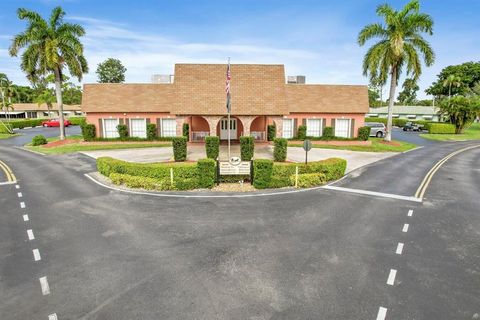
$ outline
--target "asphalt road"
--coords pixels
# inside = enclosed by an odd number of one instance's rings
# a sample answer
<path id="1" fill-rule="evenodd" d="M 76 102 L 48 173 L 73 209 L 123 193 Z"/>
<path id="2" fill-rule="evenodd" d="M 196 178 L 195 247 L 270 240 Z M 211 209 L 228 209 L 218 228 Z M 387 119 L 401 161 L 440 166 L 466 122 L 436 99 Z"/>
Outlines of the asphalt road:
<path id="1" fill-rule="evenodd" d="M 17 176 L 19 189 L 14 185 L 0 185 L 0 319 L 46 319 L 54 313 L 61 319 L 364 319 L 378 319 L 380 307 L 387 309 L 385 319 L 478 319 L 480 312 L 480 216 L 478 195 L 480 191 L 480 148 L 470 150 L 449 159 L 434 177 L 423 203 L 418 203 L 321 189 L 275 196 L 240 198 L 162 198 L 112 191 L 91 182 L 83 174 L 95 170 L 92 160 L 80 155 L 40 156 L 1 143 L 0 159 L 9 165 Z M 341 181 L 343 187 L 375 188 L 375 182 L 382 180 L 390 193 L 411 195 L 437 158 L 459 148 L 462 144 L 437 144 L 383 161 Z M 40 279 L 47 279 L 50 293 L 43 295 Z M 38 249 L 41 259 L 35 261 L 33 249 Z M 29 240 L 28 229 L 35 239 Z M 399 255 L 399 243 L 404 244 Z M 388 184 L 393 176 L 396 183 Z"/>
<path id="2" fill-rule="evenodd" d="M 1 141 L 3 145 L 7 145 L 22 146 L 28 143 L 30 143 L 33 137 L 40 134 L 45 136 L 46 138 L 55 137 L 59 136 L 59 127 L 51 127 L 47 128 L 39 127 L 34 128 L 26 129 L 16 129 L 15 132 L 21 134 L 21 135 Z M 81 134 L 80 126 L 70 126 L 65 128 L 67 136 L 72 135 L 77 135 Z"/>

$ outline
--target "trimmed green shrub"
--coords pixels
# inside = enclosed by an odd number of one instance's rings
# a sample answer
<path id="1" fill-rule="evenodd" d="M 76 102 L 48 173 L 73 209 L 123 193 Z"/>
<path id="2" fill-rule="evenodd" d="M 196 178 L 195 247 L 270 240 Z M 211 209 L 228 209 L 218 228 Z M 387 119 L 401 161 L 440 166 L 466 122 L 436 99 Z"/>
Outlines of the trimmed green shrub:
<path id="1" fill-rule="evenodd" d="M 155 140 L 157 137 L 157 128 L 156 124 L 152 123 L 148 123 L 150 124 L 147 124 L 147 140 Z"/>
<path id="2" fill-rule="evenodd" d="M 455 134 L 455 125 L 446 123 L 431 123 L 429 126 L 429 133 L 434 134 Z"/>
<path id="3" fill-rule="evenodd" d="M 211 188 L 214 186 L 216 175 L 216 161 L 212 159 L 201 159 L 197 162 L 198 178 L 198 187 L 203 188 Z"/>
<path id="4" fill-rule="evenodd" d="M 321 173 L 306 173 L 302 174 L 298 174 L 298 182 L 297 186 L 301 188 L 307 188 L 316 186 L 324 184 L 327 182 L 325 174 Z M 290 176 L 290 181 L 291 185 L 295 185 L 295 178 L 296 180 L 295 174 Z"/>
<path id="5" fill-rule="evenodd" d="M 96 135 L 96 128 L 94 124 L 89 124 L 85 123 L 81 125 L 81 130 L 84 141 L 91 141 L 95 139 Z"/>
<path id="6" fill-rule="evenodd" d="M 322 137 L 328 140 L 329 139 L 330 139 L 334 138 L 334 134 L 333 129 L 332 127 L 326 127 L 323 129 L 323 133 Z"/>
<path id="7" fill-rule="evenodd" d="M 416 122 L 418 122 L 414 120 L 395 118 L 392 119 L 392 124 L 393 126 L 404 127 L 406 123 L 410 121 Z M 365 122 L 375 122 L 382 123 L 385 125 L 387 125 L 387 118 L 370 117 L 366 117 L 365 120 Z"/>
<path id="8" fill-rule="evenodd" d="M 117 124 L 117 129 L 119 136 L 120 140 L 128 138 L 128 129 L 127 125 L 123 124 L 119 124 L 118 126 Z"/>
<path id="9" fill-rule="evenodd" d="M 109 176 L 113 184 L 120 185 L 124 184 L 128 187 L 133 188 L 140 188 L 148 190 L 171 190 L 170 181 L 166 179 L 160 180 L 152 178 L 139 176 L 134 176 L 126 174 L 113 173 Z"/>
<path id="10" fill-rule="evenodd" d="M 47 144 L 47 139 L 42 135 L 37 135 L 33 137 L 31 144 L 32 146 L 36 146 L 43 145 Z"/>
<path id="11" fill-rule="evenodd" d="M 370 128 L 370 127 L 365 126 L 358 128 L 358 140 L 365 141 L 367 141 L 369 138 L 371 129 Z"/>
<path id="12" fill-rule="evenodd" d="M 206 137 L 205 138 L 205 145 L 207 158 L 213 159 L 215 160 L 218 158 L 219 154 L 219 150 L 220 140 L 218 136 L 208 136 Z"/>
<path id="13" fill-rule="evenodd" d="M 198 188 L 198 179 L 194 178 L 188 178 L 184 179 L 175 179 L 173 189 L 176 190 L 184 191 L 185 190 L 190 190 Z"/>
<path id="14" fill-rule="evenodd" d="M 9 123 L 12 127 L 13 128 L 17 128 L 22 129 L 26 127 L 32 127 L 41 126 L 43 121 L 49 120 L 47 119 L 24 119 L 22 120 L 12 120 L 8 121 L 8 125 Z"/>
<path id="15" fill-rule="evenodd" d="M 267 126 L 267 140 L 269 141 L 273 141 L 275 139 L 276 135 L 276 126 L 273 124 Z"/>
<path id="16" fill-rule="evenodd" d="M 250 136 L 241 136 L 239 139 L 240 143 L 241 159 L 243 161 L 249 161 L 253 158 L 254 154 L 254 137 Z"/>
<path id="17" fill-rule="evenodd" d="M 287 139 L 283 138 L 275 138 L 274 141 L 274 160 L 278 162 L 282 162 L 286 160 L 287 154 L 287 143 L 288 143 Z"/>
<path id="18" fill-rule="evenodd" d="M 306 138 L 307 126 L 305 125 L 300 125 L 299 127 L 298 125 L 297 139 L 300 140 L 305 140 Z"/>
<path id="19" fill-rule="evenodd" d="M 86 118 L 84 117 L 71 117 L 67 119 L 71 122 L 72 125 L 80 125 L 80 126 L 86 123 Z"/>
<path id="20" fill-rule="evenodd" d="M 187 138 L 182 136 L 183 137 L 175 137 L 172 139 L 172 143 L 174 156 L 174 160 L 177 161 L 185 161 L 187 157 Z"/>
<path id="21" fill-rule="evenodd" d="M 263 159 L 254 160 L 253 167 L 254 165 L 253 175 L 254 173 L 253 180 L 253 184 L 255 188 L 260 189 L 268 188 L 270 185 L 272 174 L 273 164 L 273 160 Z"/>
<path id="22" fill-rule="evenodd" d="M 187 142 L 189 139 L 189 125 L 188 123 L 184 123 L 182 127 L 182 135 L 187 138 Z"/>

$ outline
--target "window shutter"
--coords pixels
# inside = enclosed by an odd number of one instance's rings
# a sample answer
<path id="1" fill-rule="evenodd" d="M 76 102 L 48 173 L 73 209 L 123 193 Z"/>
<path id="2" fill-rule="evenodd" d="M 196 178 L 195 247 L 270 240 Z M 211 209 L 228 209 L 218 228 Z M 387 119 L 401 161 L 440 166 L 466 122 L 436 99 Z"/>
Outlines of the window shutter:
<path id="1" fill-rule="evenodd" d="M 124 119 L 123 118 L 119 118 L 119 124 L 122 125 L 124 124 Z"/>
<path id="2" fill-rule="evenodd" d="M 156 120 L 157 126 L 157 133 L 158 137 L 161 137 L 162 136 L 161 125 L 161 118 L 157 118 Z"/>
<path id="3" fill-rule="evenodd" d="M 355 135 L 355 130 L 354 132 L 355 124 L 355 119 L 351 119 L 350 122 L 351 120 L 351 129 L 350 136 L 352 139 Z"/>
<path id="4" fill-rule="evenodd" d="M 124 121 L 123 125 L 124 123 L 127 127 L 127 131 L 129 134 L 130 135 L 131 135 L 130 128 L 130 123 L 129 118 L 124 118 L 126 119 L 120 119 Z M 120 123 L 122 124 L 121 121 Z"/>
<path id="5" fill-rule="evenodd" d="M 146 118 L 146 123 L 147 125 L 150 124 L 150 120 L 151 122 L 150 118 Z"/>
<path id="6" fill-rule="evenodd" d="M 298 135 L 297 129 L 298 127 L 298 120 L 296 117 L 293 122 L 293 135 L 294 137 Z"/>
<path id="7" fill-rule="evenodd" d="M 307 124 L 307 120 L 308 119 L 304 118 L 302 120 L 302 125 L 306 126 Z"/>
<path id="8" fill-rule="evenodd" d="M 322 120 L 322 134 L 323 136 L 323 131 L 326 126 L 326 120 L 324 117 Z"/>
<path id="9" fill-rule="evenodd" d="M 99 137 L 103 137 L 103 119 L 99 119 L 98 133 Z"/>
<path id="10" fill-rule="evenodd" d="M 333 134 L 335 134 L 335 123 L 336 119 L 332 118 L 331 121 L 331 126 L 333 130 Z"/>

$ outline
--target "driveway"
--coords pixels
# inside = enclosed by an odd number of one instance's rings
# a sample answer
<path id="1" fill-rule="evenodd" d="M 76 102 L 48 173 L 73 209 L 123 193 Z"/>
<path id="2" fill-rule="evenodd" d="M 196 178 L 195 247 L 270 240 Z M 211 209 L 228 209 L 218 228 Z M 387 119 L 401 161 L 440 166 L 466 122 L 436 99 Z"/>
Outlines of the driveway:
<path id="1" fill-rule="evenodd" d="M 106 156 L 126 161 L 144 163 L 173 161 L 173 151 L 171 147 L 162 147 L 160 148 L 144 148 L 136 149 L 114 150 L 86 151 L 82 153 L 95 159 L 99 157 L 104 157 Z M 360 167 L 394 156 L 399 153 L 387 152 L 383 153 L 373 152 L 360 152 L 344 150 L 324 149 L 314 148 L 309 152 L 308 161 L 316 161 L 336 157 L 347 160 L 347 173 Z M 191 162 L 206 157 L 204 145 L 192 145 L 188 147 L 187 158 Z M 296 147 L 288 147 L 287 161 L 296 162 L 305 162 L 305 152 L 302 148 Z M 255 158 L 260 158 L 273 159 L 273 146 L 265 144 L 255 146 Z M 220 158 L 226 160 L 228 152 L 226 146 L 220 146 Z M 231 147 L 231 155 L 240 156 L 240 149 L 238 144 Z"/>

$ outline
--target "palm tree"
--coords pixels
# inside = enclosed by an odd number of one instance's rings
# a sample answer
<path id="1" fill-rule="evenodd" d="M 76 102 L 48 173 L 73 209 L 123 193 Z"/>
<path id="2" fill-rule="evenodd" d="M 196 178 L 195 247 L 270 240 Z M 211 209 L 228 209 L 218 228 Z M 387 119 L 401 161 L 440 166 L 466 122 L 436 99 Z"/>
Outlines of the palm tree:
<path id="1" fill-rule="evenodd" d="M 422 37 L 422 33 L 426 33 L 432 36 L 433 20 L 429 15 L 420 12 L 419 0 L 412 0 L 404 6 L 403 10 L 397 11 L 387 4 L 379 5 L 376 10 L 377 15 L 384 19 L 384 24 L 378 23 L 369 24 L 362 29 L 358 36 L 358 42 L 361 47 L 369 40 L 375 38 L 379 38 L 379 41 L 370 48 L 365 55 L 363 62 L 363 74 L 373 79 L 378 79 L 384 84 L 386 83 L 389 75 L 391 79 L 389 97 L 388 113 L 386 141 L 391 141 L 392 117 L 393 107 L 396 87 L 403 68 L 406 67 L 407 71 L 407 75 L 411 75 L 413 79 L 417 80 L 421 74 L 422 70 L 420 55 L 427 66 L 431 66 L 434 61 L 434 53 L 428 42 Z"/>
<path id="2" fill-rule="evenodd" d="M 88 72 L 88 68 L 86 60 L 83 54 L 83 45 L 78 38 L 85 34 L 83 27 L 77 24 L 66 23 L 62 21 L 65 13 L 61 7 L 56 7 L 52 11 L 49 21 L 44 20 L 38 13 L 23 8 L 19 8 L 17 12 L 19 19 L 23 20 L 27 20 L 27 27 L 24 32 L 16 35 L 13 40 L 10 49 L 10 55 L 16 56 L 21 48 L 25 48 L 22 54 L 21 61 L 21 67 L 29 79 L 37 79 L 38 77 L 53 73 L 55 80 L 55 87 L 57 104 L 59 109 L 60 123 L 60 139 L 64 141 L 65 137 L 64 118 L 62 96 L 62 83 L 64 79 L 63 71 L 65 67 L 68 68 L 69 73 L 81 80 L 84 73 Z"/>
<path id="3" fill-rule="evenodd" d="M 6 120 L 8 121 L 10 120 L 10 116 L 9 112 L 14 109 L 13 108 L 11 98 L 16 94 L 16 90 L 13 86 L 13 84 L 8 78 L 6 74 L 2 73 L 0 73 L 0 93 L 2 100 L 2 110 L 4 111 Z"/>
<path id="4" fill-rule="evenodd" d="M 449 100 L 451 97 L 451 92 L 452 86 L 459 88 L 462 84 L 462 80 L 459 76 L 453 75 L 449 75 L 443 82 L 443 86 L 446 87 L 448 86 L 449 90 L 448 89 L 448 94 Z"/>
<path id="5" fill-rule="evenodd" d="M 56 102 L 56 98 L 54 94 L 52 93 L 51 89 L 46 89 L 38 95 L 35 100 L 35 101 L 38 105 L 39 106 L 44 103 L 47 105 L 48 113 L 49 117 L 51 117 L 51 110 L 53 106 L 53 103 Z"/>

